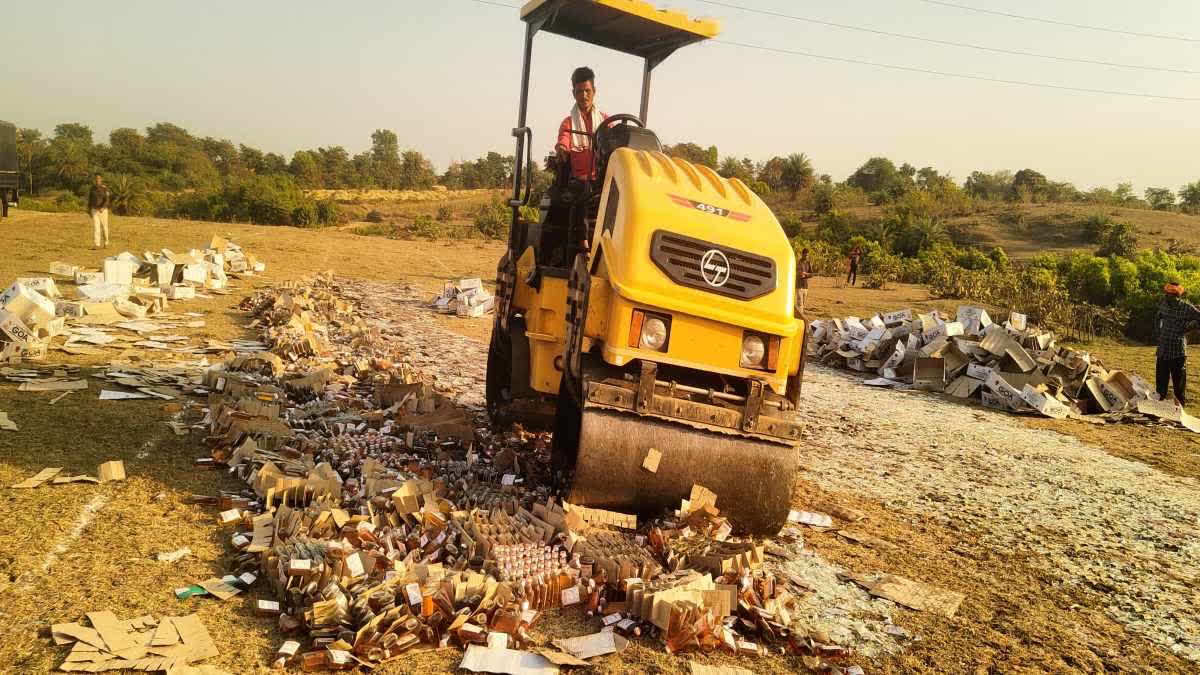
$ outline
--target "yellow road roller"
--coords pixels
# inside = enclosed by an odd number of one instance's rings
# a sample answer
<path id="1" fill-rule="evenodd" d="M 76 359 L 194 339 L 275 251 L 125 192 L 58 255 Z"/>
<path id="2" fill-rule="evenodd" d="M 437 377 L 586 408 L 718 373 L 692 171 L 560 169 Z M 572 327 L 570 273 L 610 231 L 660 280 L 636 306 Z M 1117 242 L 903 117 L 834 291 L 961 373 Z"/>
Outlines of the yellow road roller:
<path id="1" fill-rule="evenodd" d="M 486 403 L 493 423 L 553 429 L 555 466 L 569 502 L 592 507 L 654 515 L 678 506 L 697 483 L 717 493 L 719 507 L 742 532 L 775 533 L 786 522 L 802 426 L 797 413 L 805 359 L 807 329 L 794 307 L 795 262 L 793 249 L 770 208 L 740 180 L 723 178 L 710 168 L 665 155 L 657 135 L 646 126 L 652 70 L 676 50 L 717 36 L 718 23 L 658 9 L 641 0 L 533 0 L 520 9 L 526 28 L 517 126 L 511 228 L 507 249 L 498 266 L 496 313 L 488 355 Z M 644 63 L 640 112 L 609 116 L 587 135 L 596 166 L 591 178 L 576 178 L 564 162 L 540 204 L 540 221 L 524 221 L 519 212 L 530 200 L 533 133 L 526 121 L 532 47 L 539 32 L 548 32 L 640 57 Z"/>

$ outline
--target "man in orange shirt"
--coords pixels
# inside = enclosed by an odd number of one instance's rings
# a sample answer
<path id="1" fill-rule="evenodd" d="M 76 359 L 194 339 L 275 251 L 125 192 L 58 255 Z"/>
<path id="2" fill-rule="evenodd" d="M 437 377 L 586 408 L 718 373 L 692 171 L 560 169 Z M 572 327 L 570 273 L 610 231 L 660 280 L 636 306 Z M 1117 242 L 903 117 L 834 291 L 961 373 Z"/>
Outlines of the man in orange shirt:
<path id="1" fill-rule="evenodd" d="M 596 108 L 594 101 L 596 92 L 594 80 L 594 72 L 587 66 L 576 68 L 571 77 L 573 95 L 576 102 L 569 116 L 564 119 L 560 126 L 555 150 L 559 162 L 570 162 L 571 177 L 580 180 L 597 180 L 592 145 L 592 136 L 603 121 L 608 116 Z"/>

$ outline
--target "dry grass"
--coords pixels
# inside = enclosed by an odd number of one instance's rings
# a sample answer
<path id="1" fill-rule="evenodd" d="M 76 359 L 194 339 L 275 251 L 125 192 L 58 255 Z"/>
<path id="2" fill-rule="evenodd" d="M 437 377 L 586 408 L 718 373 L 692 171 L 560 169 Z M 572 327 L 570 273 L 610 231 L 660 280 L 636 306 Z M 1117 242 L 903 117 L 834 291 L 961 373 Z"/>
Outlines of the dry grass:
<path id="1" fill-rule="evenodd" d="M 418 191 L 364 190 L 329 190 L 309 191 L 314 196 L 322 199 L 331 198 L 337 201 L 342 212 L 349 220 L 349 227 L 360 226 L 370 212 L 378 212 L 386 225 L 407 225 L 420 216 L 436 217 L 443 208 L 451 213 L 446 225 L 470 228 L 475 215 L 481 206 L 506 198 L 509 192 L 503 190 L 489 189 L 484 190 L 440 190 Z"/>

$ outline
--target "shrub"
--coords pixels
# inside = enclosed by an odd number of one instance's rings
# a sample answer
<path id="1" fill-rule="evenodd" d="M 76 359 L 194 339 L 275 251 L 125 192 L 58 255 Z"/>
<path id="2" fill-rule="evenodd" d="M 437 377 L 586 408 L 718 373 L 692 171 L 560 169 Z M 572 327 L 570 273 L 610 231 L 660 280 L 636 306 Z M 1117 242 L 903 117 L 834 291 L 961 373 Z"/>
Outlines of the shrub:
<path id="1" fill-rule="evenodd" d="M 511 223 L 511 209 L 503 202 L 494 202 L 494 203 L 482 205 L 476 215 L 474 221 L 475 228 L 487 238 L 502 239 L 507 237 Z"/>
<path id="2" fill-rule="evenodd" d="M 1081 233 L 1083 240 L 1089 243 L 1098 243 L 1105 239 L 1115 224 L 1112 218 L 1106 214 L 1098 213 L 1090 216 L 1082 223 Z"/>
<path id="3" fill-rule="evenodd" d="M 77 212 L 86 210 L 86 201 L 73 193 L 65 191 L 46 193 L 39 197 L 21 196 L 20 207 L 25 210 L 51 212 Z"/>
<path id="4" fill-rule="evenodd" d="M 313 203 L 306 203 L 298 206 L 293 210 L 291 217 L 291 224 L 300 227 L 314 227 L 318 225 L 317 206 Z"/>
<path id="5" fill-rule="evenodd" d="M 991 259 L 980 250 L 973 248 L 966 248 L 961 250 L 958 254 L 956 262 L 959 267 L 971 270 L 980 270 L 989 269 L 992 265 Z"/>
<path id="6" fill-rule="evenodd" d="M 323 200 L 317 202 L 316 206 L 318 223 L 325 225 L 334 225 L 343 222 L 344 218 L 338 205 L 332 200 Z"/>
<path id="7" fill-rule="evenodd" d="M 748 188 L 760 197 L 768 195 L 772 193 L 770 186 L 765 181 L 757 180 L 751 180 L 746 183 Z"/>
<path id="8" fill-rule="evenodd" d="M 854 217 L 850 214 L 835 209 L 821 217 L 817 230 L 817 237 L 834 244 L 841 245 L 849 241 L 855 224 Z"/>
<path id="9" fill-rule="evenodd" d="M 409 226 L 408 231 L 414 236 L 435 239 L 442 233 L 442 228 L 433 218 L 427 215 L 421 215 L 416 217 L 412 224 Z"/>
<path id="10" fill-rule="evenodd" d="M 994 247 L 988 256 L 992 261 L 995 266 L 999 269 L 1007 269 L 1010 263 L 1009 257 L 1002 247 Z"/>
<path id="11" fill-rule="evenodd" d="M 360 226 L 353 229 L 354 234 L 362 236 L 378 236 L 392 238 L 396 238 L 396 234 L 395 227 L 391 225 L 379 224 L 370 224 L 372 225 Z"/>
<path id="12" fill-rule="evenodd" d="M 519 217 L 522 222 L 529 223 L 536 223 L 541 221 L 541 212 L 539 208 L 531 206 L 523 206 L 519 208 Z"/>
<path id="13" fill-rule="evenodd" d="M 364 219 L 366 222 L 373 223 L 384 223 L 384 217 L 382 213 L 377 210 L 372 210 L 367 213 Z"/>
<path id="14" fill-rule="evenodd" d="M 1114 256 L 1129 257 L 1134 255 L 1138 246 L 1138 240 L 1136 230 L 1132 224 L 1122 222 L 1116 224 L 1106 233 L 1096 254 L 1102 257 Z"/>
<path id="15" fill-rule="evenodd" d="M 841 250 L 828 242 L 817 239 L 809 240 L 797 237 L 792 239 L 792 245 L 798 260 L 801 250 L 807 249 L 809 253 L 809 261 L 815 275 L 821 276 L 838 275 L 844 271 L 845 263 L 845 256 Z"/>
<path id="16" fill-rule="evenodd" d="M 305 195 L 290 176 L 277 174 L 265 176 L 254 175 L 243 178 L 228 178 L 215 188 L 180 195 L 167 214 L 202 220 L 211 220 L 225 222 L 246 222 L 269 225 L 290 225 L 313 226 L 321 223 L 316 201 Z"/>
<path id="17" fill-rule="evenodd" d="M 901 272 L 901 259 L 896 255 L 884 252 L 879 249 L 873 249 L 864 258 L 864 267 L 868 276 L 864 282 L 864 287 L 874 289 L 884 289 L 889 284 L 898 280 Z"/>
<path id="18" fill-rule="evenodd" d="M 804 224 L 798 212 L 792 211 L 781 213 L 778 219 L 781 227 L 786 235 L 789 239 L 797 237 L 802 234 Z"/>
<path id="19" fill-rule="evenodd" d="M 443 223 L 448 222 L 452 219 L 453 215 L 452 209 L 448 206 L 440 206 L 437 212 L 436 220 Z"/>

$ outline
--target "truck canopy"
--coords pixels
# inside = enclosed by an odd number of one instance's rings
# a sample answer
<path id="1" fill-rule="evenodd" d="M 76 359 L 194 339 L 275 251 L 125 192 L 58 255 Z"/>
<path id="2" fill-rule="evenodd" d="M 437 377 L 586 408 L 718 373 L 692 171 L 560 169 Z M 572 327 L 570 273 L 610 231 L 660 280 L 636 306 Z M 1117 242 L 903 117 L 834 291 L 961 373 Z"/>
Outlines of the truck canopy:
<path id="1" fill-rule="evenodd" d="M 11 123 L 0 121 L 0 172 L 18 172 L 16 145 L 16 127 Z"/>
<path id="2" fill-rule="evenodd" d="M 670 10 L 661 10 L 642 0 L 531 0 L 521 8 L 521 18 L 539 29 L 584 42 L 645 58 L 657 63 L 681 47 L 715 37 L 719 32 L 719 23 L 711 19 L 693 19 L 683 12 Z"/>

